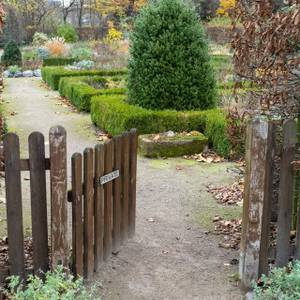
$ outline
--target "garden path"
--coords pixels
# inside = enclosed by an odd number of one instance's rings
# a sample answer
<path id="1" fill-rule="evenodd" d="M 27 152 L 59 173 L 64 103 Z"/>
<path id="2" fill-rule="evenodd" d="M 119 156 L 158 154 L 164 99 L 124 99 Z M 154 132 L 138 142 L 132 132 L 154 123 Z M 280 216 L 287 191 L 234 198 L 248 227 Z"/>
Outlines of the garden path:
<path id="1" fill-rule="evenodd" d="M 237 267 L 227 264 L 234 258 L 238 258 L 238 252 L 218 248 L 218 238 L 208 233 L 213 216 L 223 210 L 206 191 L 206 186 L 211 183 L 217 185 L 232 182 L 233 178 L 226 170 L 234 165 L 230 163 L 223 163 L 212 165 L 202 164 L 181 159 L 155 160 L 139 158 L 138 175 L 138 186 L 137 229 L 135 238 L 122 247 L 120 252 L 103 265 L 101 272 L 95 276 L 96 283 L 104 300 L 144 300 L 168 300 L 210 299 L 227 300 L 242 299 L 239 289 L 230 281 L 229 276 L 237 272 Z M 76 112 L 62 102 L 57 93 L 49 90 L 39 79 L 6 79 L 3 97 L 6 101 L 5 106 L 8 116 L 7 123 L 10 130 L 18 133 L 21 138 L 22 155 L 26 155 L 27 149 L 26 142 L 28 134 L 37 130 L 43 132 L 47 138 L 50 127 L 58 124 L 64 126 L 68 133 L 68 151 L 69 155 L 76 151 L 82 151 L 85 147 L 93 145 L 97 142 L 94 128 L 88 115 Z M 25 216 L 29 208 L 25 205 Z"/>

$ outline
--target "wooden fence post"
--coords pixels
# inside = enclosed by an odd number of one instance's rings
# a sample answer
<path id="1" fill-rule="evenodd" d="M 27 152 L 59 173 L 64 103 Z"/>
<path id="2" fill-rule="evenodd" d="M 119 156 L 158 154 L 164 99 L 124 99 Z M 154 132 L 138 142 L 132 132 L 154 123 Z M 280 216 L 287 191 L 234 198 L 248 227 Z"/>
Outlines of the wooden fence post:
<path id="1" fill-rule="evenodd" d="M 24 254 L 24 238 L 23 227 L 22 204 L 21 175 L 20 150 L 19 139 L 17 135 L 11 133 L 4 136 L 5 167 L 5 175 L 7 207 L 7 218 L 8 240 L 8 250 L 10 269 L 10 275 L 15 275 L 19 276 L 23 279 L 25 275 Z"/>
<path id="2" fill-rule="evenodd" d="M 87 279 L 91 278 L 94 272 L 94 152 L 92 148 L 87 148 L 84 152 L 84 250 L 84 274 Z"/>
<path id="3" fill-rule="evenodd" d="M 47 203 L 46 186 L 46 171 L 45 148 L 44 136 L 40 132 L 35 132 L 30 135 L 28 140 L 29 144 L 30 174 L 31 203 L 33 248 L 33 261 L 35 274 L 41 275 L 47 271 L 49 266 L 48 249 Z"/>
<path id="4" fill-rule="evenodd" d="M 121 218 L 122 216 L 121 211 L 122 213 L 121 206 L 121 176 L 120 176 L 113 181 L 113 252 L 118 253 L 121 242 L 121 234 L 120 236 L 121 228 Z M 113 139 L 114 147 L 114 170 L 121 170 L 122 152 L 122 136 L 118 136 Z"/>
<path id="5" fill-rule="evenodd" d="M 75 276 L 83 276 L 84 274 L 83 247 L 83 216 L 82 197 L 83 193 L 82 184 L 82 155 L 79 153 L 75 153 L 72 157 L 72 219 L 72 246 L 73 268 L 73 272 Z"/>
<path id="6" fill-rule="evenodd" d="M 68 266 L 69 254 L 68 229 L 67 199 L 67 157 L 66 134 L 66 130 L 62 127 L 58 126 L 50 129 L 49 139 L 50 145 L 50 169 L 51 191 L 51 242 L 52 268 L 53 268 L 60 264 L 64 265 L 66 267 Z"/>
<path id="7" fill-rule="evenodd" d="M 128 238 L 129 234 L 128 235 L 129 225 L 129 202 L 130 180 L 130 134 L 127 132 L 122 135 L 122 156 L 121 171 L 122 181 L 121 186 L 122 190 L 121 203 L 122 210 L 121 229 L 121 243 L 124 243 L 127 238 Z"/>
<path id="8" fill-rule="evenodd" d="M 130 147 L 130 190 L 129 211 L 129 237 L 131 238 L 135 235 L 136 221 L 136 195 L 137 173 L 137 158 L 138 138 L 137 130 L 133 128 L 130 132 L 130 142 L 131 140 Z"/>
<path id="9" fill-rule="evenodd" d="M 295 154 L 297 138 L 296 139 L 297 128 L 295 120 L 289 120 L 284 123 L 283 128 L 283 150 L 280 169 L 281 171 L 280 175 L 279 198 L 278 232 L 277 236 L 276 267 L 282 267 L 287 265 L 290 257 L 290 234 L 292 222 L 293 191 L 293 175 L 294 171 L 293 169 L 292 162 L 295 158 Z"/>
<path id="10" fill-rule="evenodd" d="M 274 131 L 274 127 L 272 123 L 257 117 L 249 123 L 247 130 L 246 155 L 246 171 L 243 214 L 243 223 L 240 258 L 240 275 L 243 288 L 248 289 L 251 287 L 252 281 L 258 279 L 261 274 L 268 274 L 268 260 L 269 230 L 272 195 L 271 191 L 272 185 L 272 167 Z"/>
<path id="11" fill-rule="evenodd" d="M 104 228 L 103 259 L 107 260 L 111 254 L 112 250 L 112 240 L 113 220 L 113 198 L 112 200 L 113 193 L 112 186 L 113 188 L 112 182 L 108 182 L 104 187 Z M 114 142 L 110 141 L 105 144 L 105 174 L 111 173 L 113 169 L 113 143 Z"/>
<path id="12" fill-rule="evenodd" d="M 94 249 L 95 259 L 94 257 L 95 268 L 94 268 L 96 272 L 99 270 L 100 264 L 103 259 L 104 222 L 104 187 L 99 183 L 100 179 L 104 174 L 104 145 L 99 144 L 95 148 L 95 166 L 94 170 L 95 172 L 95 176 L 96 183 L 95 181 L 94 202 L 94 237 L 95 241 L 94 245 Z"/>

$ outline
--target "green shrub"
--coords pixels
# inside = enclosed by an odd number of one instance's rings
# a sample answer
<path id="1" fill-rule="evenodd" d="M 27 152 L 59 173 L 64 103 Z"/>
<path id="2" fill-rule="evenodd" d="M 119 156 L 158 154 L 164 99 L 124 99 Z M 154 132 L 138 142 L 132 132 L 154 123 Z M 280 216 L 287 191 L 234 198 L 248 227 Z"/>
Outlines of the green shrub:
<path id="1" fill-rule="evenodd" d="M 25 61 L 33 61 L 37 59 L 38 58 L 37 54 L 35 50 L 27 49 L 29 50 L 26 50 L 22 51 L 22 60 Z"/>
<path id="2" fill-rule="evenodd" d="M 1 63 L 6 66 L 15 65 L 21 66 L 22 64 L 22 55 L 20 50 L 18 46 L 14 41 L 10 41 L 5 45 L 4 52 L 1 59 Z"/>
<path id="3" fill-rule="evenodd" d="M 91 116 L 94 123 L 99 127 L 114 135 L 117 135 L 132 128 L 137 128 L 140 134 L 164 132 L 170 130 L 177 132 L 197 130 L 205 134 L 208 138 L 210 143 L 219 154 L 227 158 L 230 153 L 230 145 L 226 135 L 226 118 L 224 113 L 219 109 L 215 109 L 204 111 L 185 111 L 163 110 L 159 111 L 155 110 L 149 110 L 126 103 L 126 95 L 103 95 L 93 97 L 91 101 Z"/>
<path id="4" fill-rule="evenodd" d="M 28 279 L 28 283 L 25 287 L 23 285 L 18 277 L 10 277 L 9 285 L 9 289 L 6 293 L 9 299 L 20 300 L 33 300 L 31 299 L 40 300 L 48 299 L 57 300 L 63 300 L 76 299 L 81 300 L 96 299 L 100 300 L 100 297 L 96 296 L 93 290 L 89 291 L 84 287 L 83 280 L 81 279 L 74 280 L 74 276 L 67 274 L 64 270 L 60 265 L 57 269 L 52 272 L 48 272 L 45 276 L 45 281 L 36 276 L 30 275 Z"/>
<path id="5" fill-rule="evenodd" d="M 209 57 L 207 42 L 204 36 L 204 32 L 196 12 L 181 0 L 163 0 L 154 1 L 143 9 L 136 20 L 131 38 L 128 86 L 129 99 L 130 103 L 149 109 L 174 109 L 178 110 L 207 109 L 215 106 L 216 95 L 214 74 Z"/>
<path id="6" fill-rule="evenodd" d="M 283 268 L 279 268 L 273 269 L 268 277 L 263 275 L 262 278 L 262 286 L 255 285 L 254 289 L 255 291 L 255 295 L 254 300 L 271 300 L 275 299 L 290 300 L 295 300 L 300 299 L 300 263 L 298 260 L 295 264 L 291 264 L 287 267 Z"/>
<path id="7" fill-rule="evenodd" d="M 62 77 L 67 77 L 88 76 L 110 76 L 123 75 L 127 74 L 127 70 L 87 70 L 85 71 L 71 70 L 61 67 L 45 67 L 43 68 L 42 69 L 42 77 L 45 82 L 54 90 L 58 90 L 59 86 L 59 82 Z"/>
<path id="8" fill-rule="evenodd" d="M 43 65 L 44 67 L 49 66 L 61 66 L 72 65 L 72 64 L 77 61 L 73 58 L 47 58 L 43 60 Z"/>
<path id="9" fill-rule="evenodd" d="M 71 52 L 71 56 L 75 59 L 79 61 L 84 60 L 91 60 L 93 55 L 93 53 L 91 49 L 90 48 L 80 47 L 72 47 Z"/>
<path id="10" fill-rule="evenodd" d="M 57 30 L 57 35 L 60 37 L 64 38 L 67 43 L 73 43 L 77 41 L 78 41 L 78 36 L 76 31 L 74 27 L 70 24 L 63 24 L 59 26 Z"/>
<path id="11" fill-rule="evenodd" d="M 92 77 L 65 77 L 61 79 L 59 85 L 59 89 L 60 95 L 69 99 L 72 104 L 82 111 L 90 111 L 90 104 L 92 96 L 101 95 L 122 94 L 126 94 L 126 89 L 123 88 L 105 89 L 105 84 L 107 83 L 107 79 L 102 77 L 96 76 Z M 91 78 L 92 80 L 103 84 L 103 89 L 97 89 L 89 84 Z"/>

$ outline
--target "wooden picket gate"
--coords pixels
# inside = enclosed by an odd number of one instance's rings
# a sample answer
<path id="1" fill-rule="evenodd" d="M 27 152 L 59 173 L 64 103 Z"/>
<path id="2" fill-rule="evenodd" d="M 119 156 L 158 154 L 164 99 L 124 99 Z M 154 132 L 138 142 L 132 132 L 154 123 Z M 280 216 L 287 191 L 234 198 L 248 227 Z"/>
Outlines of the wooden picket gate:
<path id="1" fill-rule="evenodd" d="M 118 251 L 122 243 L 135 234 L 136 194 L 137 148 L 137 134 L 136 129 L 115 138 L 103 145 L 97 145 L 94 149 L 90 148 L 86 149 L 83 155 L 79 153 L 74 154 L 72 158 L 72 190 L 68 192 L 67 171 L 67 137 L 65 129 L 59 126 L 51 128 L 49 136 L 50 158 L 45 157 L 45 138 L 41 133 L 35 132 L 29 136 L 29 159 L 21 159 L 19 138 L 16 134 L 10 133 L 5 136 L 3 141 L 4 155 L 4 165 L 2 169 L 5 173 L 7 220 L 9 269 L 7 273 L 1 270 L 4 275 L 17 275 L 25 279 L 28 273 L 40 274 L 59 264 L 72 268 L 75 275 L 81 275 L 87 278 L 91 278 L 94 272 L 99 270 L 101 261 L 107 259 L 113 251 Z M 31 209 L 33 252 L 33 263 L 32 270 L 25 269 L 24 241 L 21 171 L 30 171 Z M 72 202 L 72 246 L 69 245 L 68 214 L 68 202 Z M 47 213 L 47 180 L 46 171 L 50 170 L 50 183 L 51 193 L 50 198 L 51 208 Z M 51 217 L 50 235 L 48 235 L 48 212 Z"/>
<path id="2" fill-rule="evenodd" d="M 106 260 L 112 252 L 117 253 L 121 245 L 129 238 L 133 237 L 135 232 L 136 204 L 136 182 L 137 160 L 137 134 L 136 129 L 121 136 L 116 137 L 111 141 L 103 145 L 98 145 L 93 149 L 86 149 L 83 156 L 78 153 L 74 154 L 72 158 L 72 190 L 68 197 L 72 199 L 73 249 L 73 268 L 74 274 L 90 278 L 94 272 L 99 270 L 101 261 Z"/>
<path id="3" fill-rule="evenodd" d="M 285 266 L 293 259 L 300 259 L 300 209 L 296 206 L 294 201 L 295 177 L 296 172 L 299 172 L 300 166 L 299 156 L 300 154 L 300 145 L 297 141 L 297 125 L 295 120 L 288 120 L 279 125 L 274 122 L 260 118 L 256 118 L 249 123 L 247 132 L 246 153 L 246 171 L 243 212 L 243 222 L 241 246 L 240 261 L 240 275 L 243 287 L 247 289 L 251 288 L 253 281 L 258 279 L 263 274 L 267 275 L 271 266 L 281 267 Z M 278 218 L 275 224 L 271 222 L 271 213 L 274 202 L 273 197 L 274 160 L 275 154 L 280 155 L 280 175 L 278 207 L 277 214 Z M 275 137 L 276 127 L 282 125 L 283 141 L 279 144 Z M 295 212 L 294 218 L 297 219 L 296 237 L 291 239 L 293 212 Z M 271 237 L 270 233 L 271 225 L 276 228 Z"/>

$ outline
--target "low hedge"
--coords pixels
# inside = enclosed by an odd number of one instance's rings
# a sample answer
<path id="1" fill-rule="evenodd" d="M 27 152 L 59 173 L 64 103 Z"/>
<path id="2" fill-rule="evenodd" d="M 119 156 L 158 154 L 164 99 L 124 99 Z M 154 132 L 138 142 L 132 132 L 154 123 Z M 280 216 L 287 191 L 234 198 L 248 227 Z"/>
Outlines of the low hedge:
<path id="1" fill-rule="evenodd" d="M 99 95 L 126 94 L 126 88 L 102 89 L 97 89 L 90 85 L 87 81 L 90 77 L 62 77 L 59 83 L 59 89 L 60 95 L 69 99 L 72 104 L 82 111 L 90 111 L 90 103 L 93 96 Z M 105 83 L 106 79 L 102 77 L 98 76 L 94 76 L 93 79 L 94 80 Z"/>
<path id="2" fill-rule="evenodd" d="M 43 68 L 42 69 L 42 78 L 52 89 L 57 90 L 58 90 L 59 86 L 59 82 L 61 78 L 66 77 L 70 77 L 91 76 L 110 76 L 123 75 L 127 74 L 127 70 L 87 70 L 83 71 L 75 70 L 69 70 L 63 67 L 45 67 Z"/>
<path id="3" fill-rule="evenodd" d="M 226 135 L 226 126 L 227 124 L 224 112 L 219 109 L 215 109 L 204 111 L 179 112 L 171 110 L 156 111 L 148 110 L 126 103 L 126 95 L 101 95 L 92 97 L 91 104 L 91 116 L 94 123 L 101 128 L 113 135 L 117 135 L 132 128 L 137 128 L 140 134 L 163 132 L 170 130 L 177 132 L 197 130 L 205 134 L 213 148 L 221 155 L 225 157 L 229 156 L 231 148 L 230 143 Z"/>
<path id="4" fill-rule="evenodd" d="M 61 66 L 72 65 L 75 61 L 76 63 L 76 59 L 72 58 L 48 58 L 43 60 L 43 67 L 50 66 Z"/>

